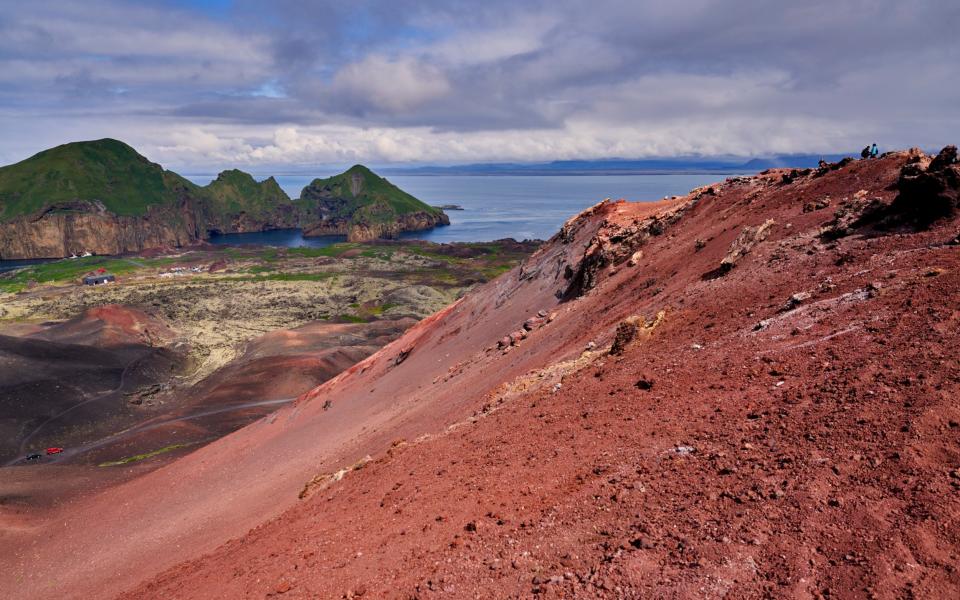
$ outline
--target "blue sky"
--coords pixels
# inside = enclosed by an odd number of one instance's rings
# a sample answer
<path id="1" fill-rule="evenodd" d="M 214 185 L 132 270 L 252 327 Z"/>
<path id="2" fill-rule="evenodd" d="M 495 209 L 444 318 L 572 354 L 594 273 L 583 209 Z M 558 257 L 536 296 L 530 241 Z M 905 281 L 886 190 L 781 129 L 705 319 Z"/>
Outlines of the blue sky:
<path id="1" fill-rule="evenodd" d="M 433 163 L 691 155 L 758 155 L 850 151 L 876 140 L 884 148 L 914 146 L 933 148 L 957 141 L 960 124 L 955 98 L 960 97 L 960 3 L 935 1 L 850 0 L 777 3 L 764 0 L 650 0 L 436 1 L 164 0 L 0 1 L 0 163 L 13 162 L 56 143 L 110 136 L 128 141 L 154 161 L 193 171 L 231 166 L 264 169 L 351 163 Z"/>

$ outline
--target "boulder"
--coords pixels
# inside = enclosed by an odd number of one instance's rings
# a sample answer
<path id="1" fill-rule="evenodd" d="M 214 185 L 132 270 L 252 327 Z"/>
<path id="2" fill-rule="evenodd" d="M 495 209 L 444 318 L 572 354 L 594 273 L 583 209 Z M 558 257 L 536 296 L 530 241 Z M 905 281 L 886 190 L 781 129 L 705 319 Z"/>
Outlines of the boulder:
<path id="1" fill-rule="evenodd" d="M 546 319 L 543 317 L 534 317 L 528 319 L 524 322 L 523 327 L 525 330 L 530 331 L 542 327 L 546 323 Z"/>
<path id="2" fill-rule="evenodd" d="M 755 226 L 746 226 L 732 243 L 727 253 L 720 263 L 718 268 L 704 274 L 703 279 L 713 279 L 723 276 L 735 266 L 737 262 L 749 253 L 759 243 L 765 240 L 774 224 L 775 220 L 769 219 L 762 224 Z"/>
<path id="3" fill-rule="evenodd" d="M 645 338 L 649 337 L 655 328 L 660 325 L 665 317 L 665 311 L 659 311 L 654 319 L 648 321 L 643 315 L 635 315 L 627 318 L 619 323 L 615 335 L 609 354 L 614 356 L 621 355 L 625 352 L 627 348 Z"/>
<path id="4" fill-rule="evenodd" d="M 958 163 L 957 146 L 946 146 L 932 161 L 927 168 L 923 169 L 920 163 L 906 165 L 902 168 L 898 182 L 899 195 L 877 221 L 884 225 L 910 224 L 920 228 L 926 228 L 936 220 L 953 215 L 960 204 L 960 163 Z"/>

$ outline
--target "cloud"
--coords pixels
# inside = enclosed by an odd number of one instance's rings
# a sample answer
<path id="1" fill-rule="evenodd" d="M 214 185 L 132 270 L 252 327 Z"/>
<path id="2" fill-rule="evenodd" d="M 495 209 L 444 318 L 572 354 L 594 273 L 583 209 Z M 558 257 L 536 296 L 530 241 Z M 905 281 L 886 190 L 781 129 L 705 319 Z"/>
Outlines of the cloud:
<path id="1" fill-rule="evenodd" d="M 874 140 L 886 147 L 916 145 L 935 147 L 954 141 L 960 125 L 954 99 L 960 94 L 959 4 L 933 0 L 772 3 L 762 0 L 692 0 L 670 3 L 648 0 L 489 0 L 484 3 L 432 0 L 366 0 L 359 2 L 277 0 L 269 4 L 245 0 L 192 10 L 187 0 L 93 0 L 83 3 L 54 0 L 42 3 L 12 3 L 0 19 L 0 159 L 6 163 L 65 140 L 110 136 L 123 138 L 172 167 L 307 164 L 318 162 L 528 160 L 584 157 L 844 151 Z"/>
<path id="2" fill-rule="evenodd" d="M 391 59 L 378 55 L 371 55 L 358 62 L 346 65 L 336 74 L 330 87 L 330 93 L 341 98 L 342 102 L 361 114 L 371 110 L 398 113 L 421 107 L 428 102 L 442 97 L 450 92 L 450 84 L 438 68 L 409 57 Z"/>

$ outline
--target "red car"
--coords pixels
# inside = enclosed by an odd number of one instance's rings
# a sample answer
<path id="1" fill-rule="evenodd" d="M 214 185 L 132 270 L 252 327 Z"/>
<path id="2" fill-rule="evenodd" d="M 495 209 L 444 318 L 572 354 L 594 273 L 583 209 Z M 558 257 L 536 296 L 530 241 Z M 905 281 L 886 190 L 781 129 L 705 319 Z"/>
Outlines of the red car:
<path id="1" fill-rule="evenodd" d="M 47 455 L 51 455 L 58 454 L 63 452 L 63 448 L 59 447 L 51 447 L 46 449 L 46 453 Z"/>

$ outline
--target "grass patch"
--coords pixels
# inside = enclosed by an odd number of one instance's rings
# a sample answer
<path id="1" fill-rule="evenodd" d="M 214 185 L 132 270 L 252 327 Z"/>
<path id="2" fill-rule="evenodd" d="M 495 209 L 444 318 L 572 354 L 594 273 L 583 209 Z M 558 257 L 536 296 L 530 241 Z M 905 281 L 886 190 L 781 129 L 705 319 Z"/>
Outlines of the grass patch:
<path id="1" fill-rule="evenodd" d="M 386 303 L 381 305 L 380 305 L 369 308 L 368 311 L 371 315 L 378 316 L 382 315 L 386 311 L 399 305 L 392 303 Z"/>
<path id="2" fill-rule="evenodd" d="M 0 276 L 0 290 L 8 292 L 17 292 L 25 288 L 30 281 L 35 281 L 39 283 L 47 283 L 78 280 L 86 273 L 101 268 L 115 275 L 125 275 L 136 271 L 142 267 L 131 259 L 92 256 L 75 259 L 65 259 L 57 261 L 29 266 Z M 151 266 L 149 260 L 142 260 L 142 264 L 146 267 Z"/>
<path id="3" fill-rule="evenodd" d="M 384 247 L 371 247 L 361 252 L 361 256 L 368 258 L 374 258 L 389 261 L 392 259 L 397 249 Z"/>
<path id="4" fill-rule="evenodd" d="M 278 249 L 271 247 L 267 247 L 259 254 L 259 258 L 265 262 L 275 262 L 279 259 L 278 253 Z"/>
<path id="5" fill-rule="evenodd" d="M 149 452 L 127 457 L 114 461 L 110 461 L 98 464 L 98 467 L 105 467 L 118 466 L 144 460 L 175 450 L 191 446 L 197 443 L 195 442 L 191 443 L 184 443 L 174 444 Z"/>
<path id="6" fill-rule="evenodd" d="M 308 258 L 323 257 L 337 257 L 349 250 L 360 247 L 360 244 L 343 242 L 324 247 L 301 247 L 287 248 L 285 253 L 289 256 L 296 256 Z"/>
<path id="7" fill-rule="evenodd" d="M 355 315 L 346 314 L 342 315 L 339 315 L 339 319 L 347 322 L 354 323 L 366 323 L 368 319 Z"/>
<path id="8" fill-rule="evenodd" d="M 259 265 L 248 268 L 244 272 L 252 274 L 275 273 L 276 268 L 272 266 L 262 265 Z"/>
<path id="9" fill-rule="evenodd" d="M 404 280 L 421 285 L 433 286 L 442 285 L 449 287 L 455 287 L 462 284 L 463 276 L 456 273 L 445 268 L 434 268 L 432 269 L 418 269 L 410 272 L 404 275 Z"/>
<path id="10" fill-rule="evenodd" d="M 424 247 L 416 246 L 411 246 L 404 249 L 409 253 L 433 260 L 449 263 L 451 264 L 463 261 L 464 259 L 459 257 L 438 253 Z"/>

